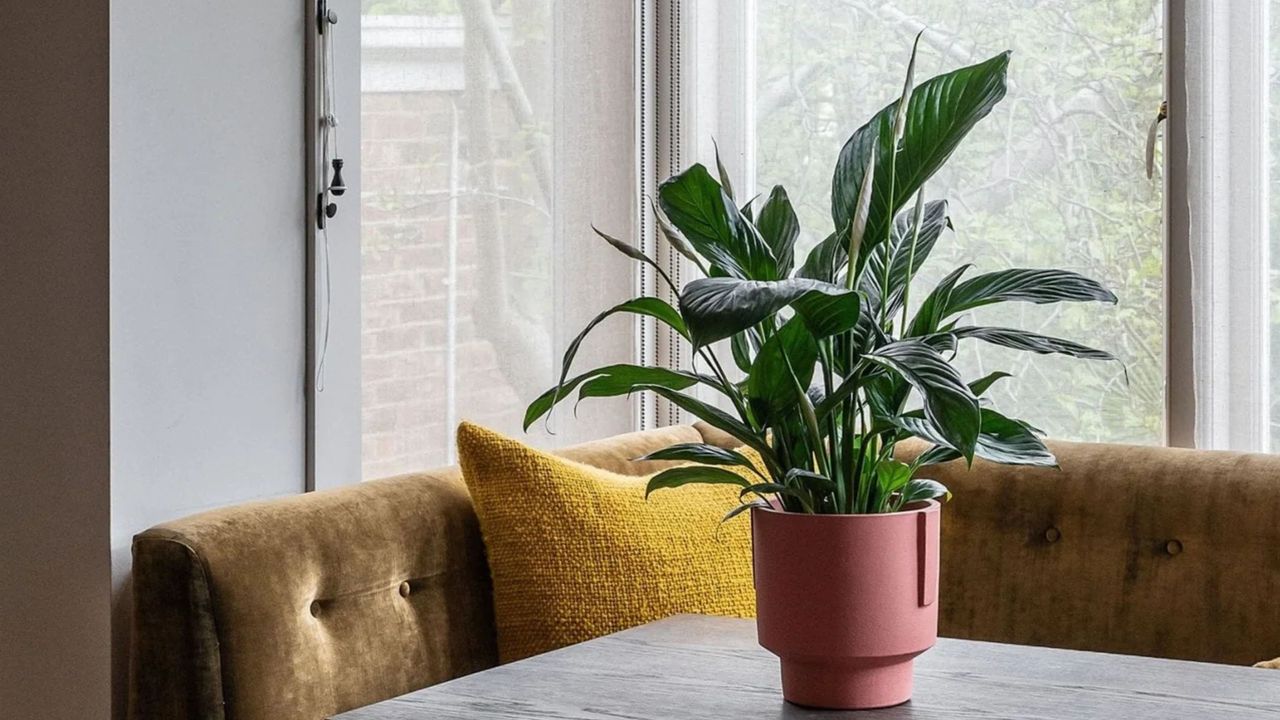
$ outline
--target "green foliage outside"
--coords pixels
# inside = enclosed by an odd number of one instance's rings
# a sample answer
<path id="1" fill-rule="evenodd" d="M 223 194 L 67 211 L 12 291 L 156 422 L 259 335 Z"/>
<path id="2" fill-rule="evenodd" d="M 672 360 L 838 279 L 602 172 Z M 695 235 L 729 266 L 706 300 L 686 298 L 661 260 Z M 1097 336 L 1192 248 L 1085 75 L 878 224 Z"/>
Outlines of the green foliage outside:
<path id="1" fill-rule="evenodd" d="M 920 48 L 919 75 L 926 76 L 1012 48 L 1009 94 L 928 186 L 928 197 L 948 197 L 956 235 L 941 242 L 917 283 L 929 288 L 943 270 L 971 261 L 978 273 L 1013 266 L 1067 268 L 1097 279 L 1119 295 L 1119 305 L 1005 306 L 975 313 L 983 324 L 1009 325 L 1074 339 L 1115 352 L 1128 368 L 1128 377 L 1115 363 L 1081 363 L 1062 358 L 1029 357 L 986 345 L 962 344 L 958 363 L 969 377 L 1000 369 L 1015 375 L 990 391 L 996 406 L 1016 416 L 1033 418 L 1054 438 L 1160 443 L 1163 430 L 1163 262 L 1161 177 L 1145 178 L 1143 156 L 1146 132 L 1162 98 L 1161 3 L 1156 0 L 986 0 L 980 3 L 939 0 L 856 1 L 852 0 L 759 0 L 757 4 L 757 193 L 782 183 L 795 203 L 803 233 L 798 245 L 802 254 L 831 230 L 829 191 L 833 158 L 848 134 L 896 93 L 912 36 L 925 24 L 928 28 Z"/>

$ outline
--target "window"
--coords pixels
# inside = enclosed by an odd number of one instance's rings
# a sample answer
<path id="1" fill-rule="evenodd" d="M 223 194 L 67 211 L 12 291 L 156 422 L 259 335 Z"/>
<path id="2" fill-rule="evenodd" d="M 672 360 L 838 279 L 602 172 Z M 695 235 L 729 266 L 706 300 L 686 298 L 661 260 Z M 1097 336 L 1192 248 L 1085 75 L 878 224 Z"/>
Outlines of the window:
<path id="1" fill-rule="evenodd" d="M 941 274 L 963 263 L 974 263 L 975 273 L 1010 266 L 1051 266 L 1074 270 L 1098 279 L 1120 295 L 1120 306 L 1006 306 L 981 316 L 983 324 L 1007 324 L 1083 341 L 1112 352 L 1123 359 L 1129 377 L 1118 365 L 1022 354 L 976 343 L 962 344 L 961 361 L 975 371 L 1008 370 L 1016 376 L 995 386 L 992 399 L 1003 411 L 1032 419 L 1057 438 L 1158 443 L 1163 441 L 1164 380 L 1163 247 L 1161 178 L 1147 179 L 1144 166 L 1145 137 L 1162 98 L 1162 5 L 1159 1 L 1030 3 L 1014 0 L 959 3 L 947 0 L 899 0 L 891 3 L 838 0 L 756 0 L 754 174 L 757 193 L 782 183 L 796 202 L 809 245 L 830 231 L 829 190 L 833 161 L 847 135 L 897 94 L 915 33 L 924 27 L 916 77 L 923 78 L 1013 49 L 1008 97 L 975 130 L 928 186 L 928 195 L 948 198 L 955 230 L 924 267 L 919 287 L 931 287 Z"/>
<path id="2" fill-rule="evenodd" d="M 618 4 L 586 1 L 363 0 L 361 42 L 361 250 L 362 472 L 366 479 L 453 463 L 453 427 L 466 418 L 511 434 L 519 434 L 525 405 L 555 382 L 563 349 L 596 312 L 634 293 L 634 265 L 590 235 L 592 223 L 621 237 L 633 238 L 637 225 L 635 140 L 634 31 L 629 12 L 618 17 Z M 561 443 L 629 431 L 634 423 L 626 400 L 584 403 L 576 421 L 562 410 L 554 439 L 538 427 L 531 429 L 533 443 Z M 620 317 L 591 335 L 578 361 L 585 367 L 633 360 L 635 329 Z"/>
<path id="3" fill-rule="evenodd" d="M 1262 450 L 1280 441 L 1280 369 L 1270 361 L 1280 312 L 1280 200 L 1268 190 L 1276 151 L 1277 22 L 1272 2 L 926 0 L 361 0 L 360 53 L 337 79 L 360 77 L 360 157 L 347 163 L 360 177 L 360 271 L 334 282 L 334 319 L 342 333 L 359 326 L 361 379 L 357 384 L 345 334 L 328 364 L 345 389 L 313 397 L 315 458 L 348 441 L 352 405 L 345 388 L 359 384 L 362 475 L 373 477 L 453 462 L 452 426 L 468 418 L 518 434 L 525 404 L 555 381 L 563 348 L 599 310 L 641 291 L 660 292 L 643 272 L 590 236 L 592 224 L 643 247 L 679 278 L 682 260 L 655 237 L 642 200 L 660 180 L 696 161 L 710 162 L 714 137 L 740 190 L 786 186 L 804 225 L 801 253 L 829 231 L 829 182 L 837 150 L 857 125 L 895 97 L 914 34 L 924 27 L 918 78 L 1012 49 L 1010 93 L 929 185 L 929 195 L 949 198 L 956 232 L 937 249 L 919 282 L 924 287 L 950 267 L 1055 266 L 1094 276 L 1119 293 L 1120 305 L 992 308 L 980 320 L 1078 339 L 1118 354 L 1124 366 L 1018 354 L 973 342 L 960 357 L 972 371 L 1002 369 L 1016 373 L 993 390 L 1001 410 L 1034 419 L 1053 437 Z M 566 443 L 684 419 L 678 410 L 648 399 L 585 402 L 578 420 L 562 410 L 554 437 L 537 427 L 528 437 L 537 444 Z M 632 361 L 681 364 L 663 329 L 617 317 L 592 335 L 579 359 L 583 366 Z M 1156 148 L 1155 178 L 1145 176 L 1146 132 L 1165 98 L 1171 111 Z M 337 240 L 335 258 L 352 247 Z"/>

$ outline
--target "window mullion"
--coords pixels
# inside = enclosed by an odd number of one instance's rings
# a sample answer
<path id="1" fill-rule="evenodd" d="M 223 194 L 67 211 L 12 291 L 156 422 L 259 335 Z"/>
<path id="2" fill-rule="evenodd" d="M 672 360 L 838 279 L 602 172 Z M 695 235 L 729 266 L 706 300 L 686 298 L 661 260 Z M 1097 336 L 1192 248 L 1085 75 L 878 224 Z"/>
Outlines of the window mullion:
<path id="1" fill-rule="evenodd" d="M 1171 324 L 1187 321 L 1175 306 L 1179 298 L 1190 296 L 1195 400 L 1195 445 L 1204 448 L 1264 451 L 1268 447 L 1269 393 L 1269 252 L 1267 165 L 1267 11 L 1264 3 L 1172 3 L 1182 15 L 1185 44 L 1183 60 L 1187 226 L 1190 286 L 1169 284 L 1171 336 L 1180 331 Z M 1171 396 L 1180 384 L 1170 375 Z M 1186 370 L 1170 362 L 1171 371 Z M 1179 419 L 1171 412 L 1171 424 Z"/>

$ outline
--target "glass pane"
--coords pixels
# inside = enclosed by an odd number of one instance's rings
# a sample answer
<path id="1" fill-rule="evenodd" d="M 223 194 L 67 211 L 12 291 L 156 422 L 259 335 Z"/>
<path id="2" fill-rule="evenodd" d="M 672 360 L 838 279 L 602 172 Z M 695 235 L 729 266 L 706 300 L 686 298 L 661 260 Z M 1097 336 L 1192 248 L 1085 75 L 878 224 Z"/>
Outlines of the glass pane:
<path id="1" fill-rule="evenodd" d="M 850 133 L 899 93 L 913 36 L 926 25 L 916 77 L 921 79 L 1013 49 L 1008 96 L 970 136 L 929 186 L 927 196 L 948 198 L 956 231 L 941 240 L 913 289 L 920 299 L 941 275 L 962 263 L 974 263 L 974 273 L 1010 267 L 1055 267 L 1078 271 L 1101 281 L 1120 296 L 1118 308 L 1091 304 L 1051 306 L 1009 305 L 976 314 L 980 323 L 1018 327 L 1085 342 L 1121 357 L 1129 375 L 1117 364 L 1021 354 L 967 340 L 959 357 L 968 372 L 1011 371 L 1016 376 L 997 384 L 991 397 L 1002 412 L 1031 420 L 1056 438 L 1157 443 L 1163 440 L 1163 255 L 1160 163 L 1154 180 L 1144 176 L 1145 136 L 1162 96 L 1162 4 L 1156 0 L 1028 2 L 1021 0 L 900 0 L 890 3 L 837 0 L 757 0 L 757 191 L 782 183 L 796 202 L 806 233 L 801 253 L 830 231 L 830 176 L 838 150 Z"/>
<path id="2" fill-rule="evenodd" d="M 453 432 L 458 421 L 468 419 L 521 438 L 524 406 L 554 383 L 562 350 L 594 313 L 631 295 L 632 264 L 590 236 L 591 222 L 627 238 L 634 224 L 632 39 L 629 22 L 602 22 L 600 9 L 585 2 L 458 0 L 364 0 L 362 23 L 362 331 L 363 469 L 366 479 L 454 463 Z M 632 429 L 626 400 L 585 403 L 577 421 L 562 411 L 554 439 L 538 425 L 527 439 L 540 444 L 563 443 Z M 581 368 L 632 360 L 632 327 L 621 318 L 595 332 L 579 358 Z"/>

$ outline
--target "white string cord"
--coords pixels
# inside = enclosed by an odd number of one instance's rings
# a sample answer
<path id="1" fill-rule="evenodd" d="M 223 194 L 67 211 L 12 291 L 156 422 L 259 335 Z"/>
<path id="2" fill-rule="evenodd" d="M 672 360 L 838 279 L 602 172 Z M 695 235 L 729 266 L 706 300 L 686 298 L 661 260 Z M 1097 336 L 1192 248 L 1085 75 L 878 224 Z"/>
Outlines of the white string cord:
<path id="1" fill-rule="evenodd" d="M 321 52 L 320 74 L 321 96 L 321 155 L 319 169 L 321 192 L 318 211 L 322 216 L 325 211 L 324 204 L 328 197 L 328 170 L 331 159 L 338 156 L 338 137 L 336 116 L 334 112 L 335 89 L 333 44 L 331 37 L 334 26 L 330 25 L 320 34 Z M 331 310 L 330 243 L 327 221 L 321 229 L 318 253 L 322 271 L 320 318 L 321 331 L 319 352 L 316 365 L 315 386 L 317 394 L 325 391 L 325 368 L 329 343 Z"/>

